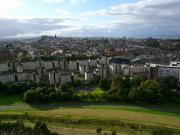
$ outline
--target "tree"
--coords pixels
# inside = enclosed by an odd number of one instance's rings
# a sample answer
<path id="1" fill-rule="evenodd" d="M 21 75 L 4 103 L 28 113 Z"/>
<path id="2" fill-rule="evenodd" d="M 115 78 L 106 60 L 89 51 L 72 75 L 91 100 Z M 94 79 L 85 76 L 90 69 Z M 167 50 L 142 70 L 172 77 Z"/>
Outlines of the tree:
<path id="1" fill-rule="evenodd" d="M 64 101 L 68 101 L 72 100 L 74 95 L 76 92 L 72 86 L 67 83 L 62 84 L 58 89 L 57 92 L 57 96 L 59 100 Z"/>
<path id="2" fill-rule="evenodd" d="M 131 90 L 129 93 L 129 98 L 131 101 L 147 103 L 160 103 L 162 101 L 162 97 L 163 97 L 160 92 L 160 84 L 155 80 L 148 80 L 144 82 L 142 82 L 140 86 Z"/>
<path id="3" fill-rule="evenodd" d="M 34 134 L 37 135 L 49 135 L 50 133 L 49 129 L 47 128 L 46 124 L 40 121 L 36 121 L 34 128 Z"/>
<path id="4" fill-rule="evenodd" d="M 106 97 L 111 100 L 126 101 L 128 101 L 129 98 L 128 97 L 129 92 L 131 88 L 130 80 L 129 77 L 124 77 L 117 75 L 119 76 L 115 76 L 112 81 L 111 87 L 106 93 Z"/>
<path id="5" fill-rule="evenodd" d="M 37 91 L 35 90 L 27 90 L 29 91 L 25 92 L 24 97 L 25 102 L 32 103 L 40 102 L 39 101 L 39 95 Z"/>
<path id="6" fill-rule="evenodd" d="M 147 80 L 148 79 L 144 76 L 140 75 L 137 75 L 133 76 L 133 77 L 131 81 L 131 86 L 133 87 L 137 87 L 143 82 Z"/>
<path id="7" fill-rule="evenodd" d="M 8 84 L 6 83 L 4 83 L 0 82 L 0 93 L 6 94 L 5 93 L 8 88 Z"/>
<path id="8" fill-rule="evenodd" d="M 101 79 L 99 83 L 99 87 L 106 91 L 106 90 L 110 89 L 111 83 L 107 78 L 102 78 L 104 79 Z"/>
<path id="9" fill-rule="evenodd" d="M 33 103 L 45 103 L 51 101 L 53 101 L 57 99 L 56 94 L 56 92 L 54 88 L 52 87 L 37 87 L 37 88 L 33 90 L 28 90 L 27 93 L 26 91 L 24 95 L 24 99 L 26 102 Z"/>
<path id="10" fill-rule="evenodd" d="M 163 96 L 168 100 L 173 99 L 173 91 L 171 90 L 179 88 L 177 87 L 178 85 L 178 79 L 172 76 L 168 76 L 168 77 L 159 78 L 158 81 L 160 83 L 161 87 L 160 91 Z"/>
<path id="11" fill-rule="evenodd" d="M 144 44 L 146 44 L 144 45 L 150 47 L 159 48 L 160 46 L 160 44 L 158 40 L 157 39 L 149 38 L 147 39 L 146 40 Z"/>

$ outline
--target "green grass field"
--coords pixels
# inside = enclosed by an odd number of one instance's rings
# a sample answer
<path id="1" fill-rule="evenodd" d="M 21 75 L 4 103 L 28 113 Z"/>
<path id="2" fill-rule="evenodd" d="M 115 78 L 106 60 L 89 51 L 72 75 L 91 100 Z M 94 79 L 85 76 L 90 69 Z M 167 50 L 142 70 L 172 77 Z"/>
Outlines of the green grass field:
<path id="1" fill-rule="evenodd" d="M 23 101 L 22 97 L 20 96 L 5 96 L 0 94 L 0 106 L 3 105 L 14 105 L 20 103 L 24 102 Z"/>
<path id="2" fill-rule="evenodd" d="M 105 130 L 110 131 L 114 128 L 110 123 L 111 126 L 103 124 L 103 122 L 114 121 L 118 121 L 130 123 L 134 123 L 159 126 L 180 129 L 180 105 L 178 104 L 167 103 L 162 105 L 133 105 L 122 103 L 109 103 L 101 102 L 95 103 L 97 102 L 90 103 L 74 102 L 58 103 L 31 105 L 24 103 L 21 96 L 6 96 L 0 95 L 0 120 L 8 120 L 8 117 L 4 116 L 19 115 L 23 115 L 27 112 L 29 115 L 45 117 L 56 119 L 67 118 L 71 120 L 82 120 L 103 121 L 99 125 L 95 123 L 93 127 L 92 124 L 81 125 L 77 125 L 73 124 L 68 126 L 63 124 L 60 122 L 53 121 L 48 124 L 53 130 L 57 130 L 59 133 L 64 132 L 63 134 L 68 135 L 73 131 L 78 133 L 81 132 L 86 132 L 83 130 L 89 130 L 89 135 L 94 134 L 95 129 L 99 126 L 104 127 Z M 122 129 L 115 127 L 119 131 L 123 134 L 129 134 L 137 132 L 133 130 Z M 97 94 L 102 94 L 101 90 L 97 88 L 96 91 L 90 93 Z M 145 132 L 141 133 L 145 135 Z"/>

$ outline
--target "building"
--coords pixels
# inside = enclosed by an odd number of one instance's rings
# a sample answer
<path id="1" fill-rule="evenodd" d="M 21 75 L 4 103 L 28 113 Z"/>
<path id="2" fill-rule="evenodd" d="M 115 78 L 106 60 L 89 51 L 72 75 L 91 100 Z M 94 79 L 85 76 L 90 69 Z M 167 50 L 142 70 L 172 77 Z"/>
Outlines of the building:
<path id="1" fill-rule="evenodd" d="M 148 76 L 148 72 L 149 74 L 148 70 L 149 71 L 147 67 L 146 66 L 142 64 L 143 65 L 139 64 L 135 64 L 137 65 L 132 65 L 130 68 L 130 76 L 139 75 Z"/>
<path id="2" fill-rule="evenodd" d="M 150 78 L 152 79 L 165 77 L 172 76 L 178 79 L 180 83 L 180 67 L 178 66 L 165 65 L 155 64 L 147 64 L 145 65 L 149 66 L 149 78 Z"/>
<path id="3" fill-rule="evenodd" d="M 112 76 L 120 73 L 121 71 L 121 66 L 122 65 L 113 63 L 109 65 L 109 74 Z"/>
<path id="4" fill-rule="evenodd" d="M 61 73 L 60 78 L 60 83 L 65 83 L 72 82 L 72 74 L 70 73 Z"/>
<path id="5" fill-rule="evenodd" d="M 10 63 L 8 62 L 4 63 L 0 63 L 0 74 L 2 72 L 6 72 L 10 70 Z"/>
<path id="6" fill-rule="evenodd" d="M 176 66 L 180 67 L 180 61 L 173 61 L 175 62 L 171 62 L 170 65 L 171 66 Z"/>
<path id="7" fill-rule="evenodd" d="M 76 61 L 69 61 L 68 66 L 69 71 L 70 70 L 74 70 L 77 71 L 79 67 L 78 66 L 78 62 Z"/>
<path id="8" fill-rule="evenodd" d="M 96 67 L 98 63 L 98 61 L 96 60 L 89 60 L 89 63 L 90 67 Z"/>
<path id="9" fill-rule="evenodd" d="M 85 72 L 85 80 L 88 81 L 92 81 L 94 78 L 94 73 L 92 72 Z"/>

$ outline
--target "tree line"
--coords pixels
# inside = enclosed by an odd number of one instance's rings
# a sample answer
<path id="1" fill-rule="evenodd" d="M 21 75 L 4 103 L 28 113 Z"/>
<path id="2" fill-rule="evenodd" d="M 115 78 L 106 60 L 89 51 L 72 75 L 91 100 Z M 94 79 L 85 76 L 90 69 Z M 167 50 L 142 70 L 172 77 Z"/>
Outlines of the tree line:
<path id="1" fill-rule="evenodd" d="M 98 78 L 91 82 L 86 86 L 92 85 L 100 87 L 104 92 L 100 95 L 88 93 L 84 94 L 79 94 L 78 87 L 82 86 L 81 81 L 79 81 L 72 83 L 66 83 L 59 85 L 55 86 L 47 84 L 42 82 L 38 84 L 35 84 L 31 82 L 8 84 L 10 83 L 0 83 L 0 93 L 7 95 L 22 95 L 25 101 L 29 103 L 45 103 L 49 102 L 80 101 L 109 101 L 139 103 L 149 103 L 153 104 L 162 103 L 165 101 L 168 101 L 176 99 L 180 97 L 180 92 L 178 86 L 178 80 L 172 76 L 161 78 L 154 80 L 150 80 L 143 76 L 137 75 L 131 78 L 125 76 L 117 75 L 110 79 L 104 78 L 100 79 Z"/>
<path id="2" fill-rule="evenodd" d="M 110 88 L 106 90 L 105 96 L 107 100 L 116 101 L 121 101 L 137 103 L 151 103 L 155 104 L 158 103 L 162 103 L 165 101 L 167 101 L 175 99 L 176 97 L 180 97 L 180 92 L 178 86 L 178 80 L 175 78 L 171 76 L 167 77 L 159 78 L 155 80 L 150 80 L 143 76 L 135 76 L 132 78 L 122 76 L 118 75 L 113 78 L 112 81 Z"/>

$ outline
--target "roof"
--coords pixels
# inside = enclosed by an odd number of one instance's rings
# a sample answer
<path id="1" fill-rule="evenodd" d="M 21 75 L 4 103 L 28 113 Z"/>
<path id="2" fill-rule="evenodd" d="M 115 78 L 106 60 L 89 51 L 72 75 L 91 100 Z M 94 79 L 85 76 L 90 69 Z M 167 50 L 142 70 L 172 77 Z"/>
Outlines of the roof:
<path id="1" fill-rule="evenodd" d="M 112 57 L 110 61 L 111 63 L 122 64 L 130 64 L 130 59 L 128 58 L 116 56 L 117 57 Z"/>

